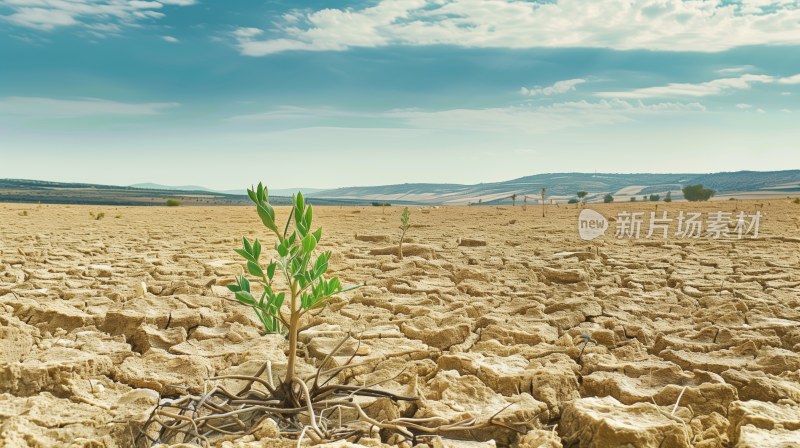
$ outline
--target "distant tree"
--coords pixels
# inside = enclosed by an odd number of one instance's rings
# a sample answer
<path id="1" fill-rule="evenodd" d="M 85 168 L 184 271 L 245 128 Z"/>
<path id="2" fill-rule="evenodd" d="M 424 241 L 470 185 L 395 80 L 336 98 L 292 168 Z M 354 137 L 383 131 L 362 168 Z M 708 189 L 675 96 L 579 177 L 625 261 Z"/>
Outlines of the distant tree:
<path id="1" fill-rule="evenodd" d="M 630 202 L 635 202 L 637 201 L 636 197 L 631 197 L 630 200 Z"/>
<path id="2" fill-rule="evenodd" d="M 707 201 L 717 193 L 714 190 L 706 188 L 701 184 L 696 184 L 694 185 L 689 185 L 682 188 L 683 196 L 689 201 L 695 202 L 698 201 Z"/>
<path id="3" fill-rule="evenodd" d="M 609 193 L 605 195 L 603 199 L 604 203 L 610 203 L 614 201 L 614 200 L 613 196 Z"/>
<path id="4" fill-rule="evenodd" d="M 523 210 L 525 211 L 527 208 L 527 203 L 528 197 L 526 194 L 523 198 Z"/>
<path id="5" fill-rule="evenodd" d="M 545 217 L 545 200 L 546 188 L 542 188 L 540 192 L 542 205 L 542 217 Z"/>
<path id="6" fill-rule="evenodd" d="M 660 195 L 658 194 L 651 194 L 649 197 L 649 201 L 654 202 L 658 202 L 660 199 Z"/>
<path id="7" fill-rule="evenodd" d="M 576 194 L 578 198 L 580 203 L 582 203 L 584 202 L 584 198 L 589 194 L 585 191 L 578 191 Z"/>
<path id="8" fill-rule="evenodd" d="M 643 195 L 642 198 L 642 200 L 646 202 L 647 200 L 648 202 L 648 197 L 645 195 Z"/>
<path id="9" fill-rule="evenodd" d="M 568 204 L 576 204 L 580 201 L 576 198 L 571 198 L 570 200 L 569 198 Z"/>
<path id="10" fill-rule="evenodd" d="M 515 193 L 511 195 L 512 202 L 512 206 L 515 206 L 516 198 L 517 198 L 517 194 Z"/>
<path id="11" fill-rule="evenodd" d="M 672 202 L 671 192 L 667 192 L 665 198 L 664 197 L 664 202 L 668 202 L 666 203 Z"/>

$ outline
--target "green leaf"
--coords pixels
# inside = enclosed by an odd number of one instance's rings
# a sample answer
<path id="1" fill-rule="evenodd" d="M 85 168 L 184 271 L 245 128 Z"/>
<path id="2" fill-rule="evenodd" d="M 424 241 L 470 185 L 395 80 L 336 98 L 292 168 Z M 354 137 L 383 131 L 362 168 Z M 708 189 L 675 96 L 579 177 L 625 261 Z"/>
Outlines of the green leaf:
<path id="1" fill-rule="evenodd" d="M 326 272 L 328 267 L 328 260 L 330 256 L 330 252 L 326 252 L 321 255 L 315 262 L 314 266 L 312 269 L 312 277 L 317 278 Z"/>
<path id="2" fill-rule="evenodd" d="M 247 193 L 250 198 L 252 202 L 257 203 L 259 202 L 257 198 L 256 192 L 255 192 L 251 189 L 247 189 Z"/>
<path id="3" fill-rule="evenodd" d="M 318 230 L 312 233 L 317 241 L 318 243 L 321 239 L 322 235 L 322 227 L 321 227 L 317 229 Z M 310 221 L 309 224 L 310 226 Z"/>
<path id="4" fill-rule="evenodd" d="M 257 204 L 257 210 L 262 222 L 267 228 L 278 234 L 278 229 L 275 223 L 275 215 L 274 210 L 268 203 L 265 202 Z"/>
<path id="5" fill-rule="evenodd" d="M 340 282 L 338 278 L 334 277 L 329 281 L 328 286 L 328 290 L 326 291 L 327 295 L 335 294 L 341 291 L 342 287 Z"/>
<path id="6" fill-rule="evenodd" d="M 278 309 L 279 310 L 283 303 L 285 299 L 285 293 L 282 292 L 277 295 L 273 304 L 277 314 Z"/>
<path id="7" fill-rule="evenodd" d="M 269 280 L 272 280 L 274 276 L 276 267 L 278 265 L 274 262 L 273 262 L 268 265 L 267 270 L 267 276 Z"/>
<path id="8" fill-rule="evenodd" d="M 244 249 L 247 253 L 252 254 L 253 250 L 251 245 L 248 240 L 244 237 L 243 238 L 243 243 Z"/>
<path id="9" fill-rule="evenodd" d="M 247 266 L 248 272 L 252 275 L 258 277 L 262 277 L 265 275 L 264 274 L 261 268 L 258 264 L 251 261 L 248 261 Z"/>
<path id="10" fill-rule="evenodd" d="M 251 254 L 242 249 L 234 249 L 235 252 L 244 258 L 250 261 L 255 261 L 255 260 Z"/>
<path id="11" fill-rule="evenodd" d="M 285 244 L 283 243 L 277 243 L 276 246 L 276 250 L 281 257 L 285 257 L 288 255 L 289 251 Z"/>
<path id="12" fill-rule="evenodd" d="M 265 201 L 266 197 L 264 193 L 264 189 L 263 184 L 259 182 L 257 190 L 257 198 L 259 203 Z"/>
<path id="13" fill-rule="evenodd" d="M 302 244 L 303 250 L 306 254 L 310 254 L 313 251 L 317 244 L 317 242 L 316 238 L 312 235 L 307 235 L 304 239 L 303 237 Z"/>
<path id="14" fill-rule="evenodd" d="M 257 238 L 252 245 L 252 249 L 253 259 L 257 262 L 260 256 L 262 247 L 260 242 Z"/>
<path id="15" fill-rule="evenodd" d="M 313 207 L 309 204 L 306 210 L 305 215 L 303 220 L 306 231 L 310 230 L 312 221 L 312 209 Z"/>
<path id="16" fill-rule="evenodd" d="M 242 290 L 249 293 L 250 291 L 250 284 L 247 278 L 243 276 L 242 275 L 239 279 L 239 283 L 241 287 Z"/>
<path id="17" fill-rule="evenodd" d="M 255 299 L 251 294 L 250 292 L 244 291 L 240 291 L 235 293 L 235 298 L 240 302 L 246 305 L 252 306 L 256 303 Z"/>
<path id="18" fill-rule="evenodd" d="M 241 287 L 237 284 L 230 284 L 226 287 L 232 292 L 237 292 L 241 291 Z"/>

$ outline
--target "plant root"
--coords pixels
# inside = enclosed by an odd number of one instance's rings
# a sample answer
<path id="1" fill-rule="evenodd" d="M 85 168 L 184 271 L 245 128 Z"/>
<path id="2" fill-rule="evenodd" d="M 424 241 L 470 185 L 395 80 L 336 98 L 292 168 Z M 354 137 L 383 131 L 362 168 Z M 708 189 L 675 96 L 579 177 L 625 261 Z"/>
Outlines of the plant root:
<path id="1" fill-rule="evenodd" d="M 163 398 L 146 421 L 134 441 L 134 447 L 150 447 L 157 444 L 191 443 L 208 448 L 226 440 L 232 440 L 255 433 L 266 419 L 274 420 L 281 437 L 298 440 L 298 447 L 304 440 L 315 443 L 345 440 L 356 442 L 376 428 L 389 435 L 395 434 L 413 444 L 444 434 L 470 431 L 492 426 L 500 427 L 521 433 L 514 425 L 498 421 L 497 416 L 509 407 L 502 409 L 483 422 L 474 417 L 453 423 L 442 417 L 414 418 L 403 417 L 380 422 L 366 413 L 355 397 L 386 398 L 393 401 L 417 401 L 416 397 L 403 396 L 375 388 L 378 384 L 398 378 L 403 371 L 390 378 L 368 385 L 328 384 L 341 372 L 366 363 L 352 363 L 355 354 L 342 366 L 328 369 L 324 368 L 352 335 L 348 334 L 322 361 L 314 374 L 305 379 L 295 376 L 278 385 L 260 377 L 267 370 L 271 376 L 271 365 L 268 360 L 254 375 L 228 375 L 212 377 L 209 381 L 230 380 L 246 381 L 245 386 L 235 394 L 218 384 L 200 395 L 188 394 L 175 399 Z M 357 417 L 349 421 L 342 417 L 342 410 L 348 410 Z M 264 390 L 252 389 L 255 384 L 263 386 Z"/>

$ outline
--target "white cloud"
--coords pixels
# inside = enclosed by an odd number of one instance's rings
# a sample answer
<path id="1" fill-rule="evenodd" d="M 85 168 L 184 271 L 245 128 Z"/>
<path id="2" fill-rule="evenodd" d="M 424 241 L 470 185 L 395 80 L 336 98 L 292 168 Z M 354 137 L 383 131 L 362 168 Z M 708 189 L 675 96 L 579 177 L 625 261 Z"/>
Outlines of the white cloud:
<path id="1" fill-rule="evenodd" d="M 78 23 L 76 19 L 70 14 L 64 11 L 46 9 L 44 8 L 18 8 L 16 12 L 7 17 L 7 20 L 18 25 L 49 31 L 59 26 L 63 26 L 74 25 Z"/>
<path id="2" fill-rule="evenodd" d="M 233 33 L 234 37 L 245 39 L 254 37 L 263 33 L 263 30 L 257 28 L 247 27 L 241 27 L 236 29 Z"/>
<path id="3" fill-rule="evenodd" d="M 739 109 L 749 109 L 753 107 L 753 106 L 749 104 L 739 103 L 741 104 L 736 104 L 736 107 Z"/>
<path id="4" fill-rule="evenodd" d="M 93 98 L 84 98 L 67 100 L 37 97 L 5 97 L 0 100 L 0 115 L 42 118 L 114 115 L 157 115 L 170 108 L 178 107 L 179 103 L 125 103 Z"/>
<path id="5" fill-rule="evenodd" d="M 792 85 L 796 84 L 800 84 L 800 74 L 776 80 L 779 84 Z"/>
<path id="6" fill-rule="evenodd" d="M 0 6 L 11 10 L 10 15 L 0 16 L 0 19 L 19 26 L 46 31 L 50 31 L 58 27 L 75 26 L 81 25 L 87 28 L 92 35 L 103 36 L 105 32 L 102 27 L 115 27 L 119 29 L 123 26 L 132 26 L 143 20 L 159 19 L 165 15 L 160 11 L 165 4 L 184 6 L 194 4 L 194 0 L 170 0 L 156 1 L 134 0 L 0 0 Z"/>
<path id="7" fill-rule="evenodd" d="M 781 92 L 781 96 L 791 96 L 792 94 L 791 92 L 785 91 L 786 92 Z"/>
<path id="8" fill-rule="evenodd" d="M 749 71 L 754 71 L 757 67 L 750 65 L 745 65 L 741 66 L 733 67 L 717 70 L 718 73 L 723 74 L 735 74 L 744 72 Z"/>
<path id="9" fill-rule="evenodd" d="M 574 91 L 577 85 L 587 82 L 583 79 L 570 79 L 568 80 L 558 81 L 552 85 L 547 87 L 541 87 L 539 86 L 531 88 L 522 87 L 519 92 L 525 96 L 537 96 L 542 95 L 547 96 L 557 94 L 562 94 L 570 91 Z"/>
<path id="10" fill-rule="evenodd" d="M 256 129 L 263 130 L 263 124 L 267 123 L 281 127 L 298 128 L 321 127 L 352 128 L 368 128 L 371 123 L 383 126 L 388 122 L 403 128 L 430 130 L 475 131 L 498 133 L 513 133 L 536 134 L 570 128 L 631 122 L 641 117 L 666 114 L 702 112 L 706 110 L 702 103 L 689 103 L 667 102 L 646 104 L 640 101 L 633 102 L 615 99 L 592 102 L 584 101 L 555 103 L 547 106 L 519 106 L 476 109 L 454 109 L 435 111 L 428 111 L 416 109 L 402 109 L 368 113 L 351 112 L 325 108 L 311 108 L 283 107 L 273 111 L 232 117 L 229 121 L 245 125 L 256 125 Z"/>
<path id="11" fill-rule="evenodd" d="M 764 114 L 767 112 L 763 109 L 759 108 L 755 110 L 757 111 L 756 112 L 760 114 Z"/>
<path id="12" fill-rule="evenodd" d="M 525 48 L 544 47 L 583 47 L 672 51 L 721 51 L 745 45 L 778 44 L 800 44 L 797 24 L 800 19 L 800 3 L 789 0 L 766 3 L 742 0 L 738 2 L 667 0 L 559 0 L 549 2 L 535 2 L 524 0 L 379 0 L 374 6 L 342 9 L 328 8 L 315 11 L 295 10 L 284 16 L 271 31 L 274 38 L 263 39 L 234 35 L 242 54 L 260 56 L 291 50 L 317 51 L 344 50 L 355 47 L 378 47 L 390 45 L 452 45 L 464 47 Z"/>
<path id="13" fill-rule="evenodd" d="M 789 77 L 780 77 L 765 75 L 746 74 L 735 78 L 723 78 L 700 83 L 672 83 L 662 86 L 642 88 L 625 91 L 599 92 L 594 95 L 609 98 L 622 98 L 633 99 L 656 98 L 679 96 L 701 97 L 721 94 L 736 90 L 750 89 L 753 84 L 795 84 L 800 83 L 800 74 Z"/>
<path id="14" fill-rule="evenodd" d="M 162 39 L 167 42 L 172 43 L 178 43 L 179 41 L 178 39 L 172 36 L 162 36 Z"/>

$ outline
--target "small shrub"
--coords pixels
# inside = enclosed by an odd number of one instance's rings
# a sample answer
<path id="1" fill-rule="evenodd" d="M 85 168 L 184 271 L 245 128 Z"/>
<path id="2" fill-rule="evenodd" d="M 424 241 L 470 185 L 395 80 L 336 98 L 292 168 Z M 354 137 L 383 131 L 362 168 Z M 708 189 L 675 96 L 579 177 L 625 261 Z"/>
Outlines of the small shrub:
<path id="1" fill-rule="evenodd" d="M 664 202 L 665 202 L 669 203 L 673 201 L 672 200 L 671 192 L 667 192 L 666 197 L 665 195 Z"/>
<path id="2" fill-rule="evenodd" d="M 399 253 L 399 257 L 402 261 L 403 257 L 403 244 L 405 235 L 407 231 L 411 226 L 410 221 L 410 213 L 408 207 L 405 207 L 401 215 L 401 224 L 399 227 L 401 231 L 401 235 L 399 243 L 399 247 L 398 251 Z"/>
<path id="3" fill-rule="evenodd" d="M 576 198 L 571 198 L 570 200 L 569 198 L 568 204 L 576 204 L 580 201 Z"/>
<path id="4" fill-rule="evenodd" d="M 609 193 L 605 195 L 603 199 L 604 203 L 610 203 L 614 201 L 614 200 L 613 196 Z"/>
<path id="5" fill-rule="evenodd" d="M 630 202 L 635 202 L 637 201 L 636 197 L 631 197 L 630 200 Z"/>
<path id="6" fill-rule="evenodd" d="M 180 201 L 179 201 L 176 199 L 167 199 L 166 204 L 166 205 L 171 207 L 175 207 L 180 205 Z"/>
<path id="7" fill-rule="evenodd" d="M 649 197 L 649 201 L 654 202 L 658 202 L 660 199 L 660 195 L 656 194 L 651 194 Z"/>
<path id="8" fill-rule="evenodd" d="M 377 207 L 381 207 L 390 206 L 392 205 L 388 202 L 371 202 L 371 205 Z"/>
<path id="9" fill-rule="evenodd" d="M 697 184 L 695 185 L 689 185 L 681 189 L 683 193 L 685 198 L 689 201 L 695 202 L 698 201 L 707 201 L 717 193 L 714 190 L 706 188 L 701 184 Z"/>
<path id="10" fill-rule="evenodd" d="M 28 216 L 28 211 L 26 210 L 19 212 L 19 216 Z"/>
<path id="11" fill-rule="evenodd" d="M 795 204 L 800 204 L 800 196 L 799 198 L 795 198 L 792 202 Z"/>
<path id="12" fill-rule="evenodd" d="M 95 216 L 95 220 L 99 220 L 104 219 L 105 215 L 105 213 L 104 212 L 100 212 Z"/>
<path id="13" fill-rule="evenodd" d="M 114 216 L 115 219 L 119 219 L 121 218 L 121 214 L 118 214 Z"/>

